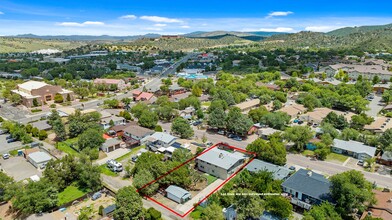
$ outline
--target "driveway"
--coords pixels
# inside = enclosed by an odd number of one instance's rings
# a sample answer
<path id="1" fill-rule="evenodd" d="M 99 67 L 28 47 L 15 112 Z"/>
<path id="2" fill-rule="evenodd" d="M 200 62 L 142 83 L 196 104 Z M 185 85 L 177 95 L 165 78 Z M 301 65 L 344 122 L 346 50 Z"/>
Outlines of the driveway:
<path id="1" fill-rule="evenodd" d="M 42 176 L 42 173 L 31 164 L 23 157 L 10 157 L 9 159 L 5 160 L 1 158 L 0 160 L 1 166 L 1 167 L 9 176 L 13 177 L 15 181 L 18 181 L 23 180 L 30 177 L 34 175 Z"/>
<path id="2" fill-rule="evenodd" d="M 22 147 L 22 143 L 19 141 L 14 142 L 10 143 L 7 143 L 6 137 L 10 134 L 3 134 L 1 135 L 0 136 L 0 145 L 1 143 L 0 150 L 0 154 L 8 153 L 9 151 L 21 148 Z"/>
<path id="3" fill-rule="evenodd" d="M 100 165 L 105 164 L 108 160 L 112 159 L 116 159 L 130 152 L 130 150 L 126 148 L 120 148 L 118 149 L 108 153 L 106 153 L 107 155 L 108 156 L 100 160 L 95 161 L 95 164 Z"/>
<path id="4" fill-rule="evenodd" d="M 368 104 L 369 110 L 365 113 L 368 115 L 372 117 L 377 117 L 378 113 L 382 110 L 384 106 L 379 104 L 382 104 L 382 102 L 380 102 L 382 98 L 381 95 L 374 94 L 374 99 L 370 101 L 369 106 Z"/>

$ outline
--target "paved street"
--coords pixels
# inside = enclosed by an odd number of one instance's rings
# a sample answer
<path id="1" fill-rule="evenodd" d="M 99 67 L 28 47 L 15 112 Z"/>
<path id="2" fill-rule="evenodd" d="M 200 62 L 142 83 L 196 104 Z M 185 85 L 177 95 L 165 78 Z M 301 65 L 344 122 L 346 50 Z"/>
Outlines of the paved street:
<path id="1" fill-rule="evenodd" d="M 368 104 L 369 110 L 365 113 L 368 115 L 372 117 L 377 117 L 378 113 L 382 110 L 384 106 L 379 104 L 382 102 L 380 102 L 382 98 L 381 95 L 375 95 L 373 100 L 371 102 L 370 100 L 369 106 Z"/>
<path id="2" fill-rule="evenodd" d="M 350 170 L 355 169 L 351 167 L 347 167 L 333 163 L 325 161 L 314 161 L 301 155 L 295 154 L 288 154 L 286 158 L 287 158 L 287 163 L 289 166 L 294 165 L 305 168 L 308 168 L 326 175 L 332 175 Z M 392 188 L 392 176 L 381 175 L 376 173 L 372 173 L 356 169 L 362 172 L 367 180 L 373 183 L 375 181 L 378 186 Z"/>

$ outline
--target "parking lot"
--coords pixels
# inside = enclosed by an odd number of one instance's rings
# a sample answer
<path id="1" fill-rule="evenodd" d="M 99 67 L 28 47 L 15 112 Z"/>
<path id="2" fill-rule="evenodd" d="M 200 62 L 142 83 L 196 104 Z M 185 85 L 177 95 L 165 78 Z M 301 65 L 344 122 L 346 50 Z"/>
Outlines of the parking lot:
<path id="1" fill-rule="evenodd" d="M 10 134 L 3 134 L 1 135 L 0 136 L 0 154 L 7 153 L 12 150 L 14 150 L 20 148 L 22 145 L 23 144 L 19 141 L 14 142 L 10 143 L 7 143 L 6 137 Z"/>
<path id="2" fill-rule="evenodd" d="M 2 158 L 0 159 L 1 167 L 8 175 L 13 177 L 15 181 L 18 181 L 23 180 L 30 177 L 34 175 L 42 176 L 41 172 L 38 170 L 30 163 L 23 157 L 19 156 L 20 157 L 9 157 L 11 158 L 5 160 Z"/>

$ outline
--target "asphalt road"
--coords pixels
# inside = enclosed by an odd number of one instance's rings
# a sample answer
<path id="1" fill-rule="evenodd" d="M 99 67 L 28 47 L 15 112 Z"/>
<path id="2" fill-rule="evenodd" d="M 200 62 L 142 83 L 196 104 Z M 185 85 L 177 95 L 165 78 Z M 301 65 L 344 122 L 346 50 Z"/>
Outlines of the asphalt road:
<path id="1" fill-rule="evenodd" d="M 295 165 L 305 168 L 308 168 L 322 173 L 329 176 L 339 173 L 345 172 L 346 171 L 354 169 L 352 168 L 337 164 L 326 161 L 315 161 L 298 154 L 289 154 L 285 157 L 287 158 L 287 162 L 288 166 Z M 376 182 L 377 186 L 384 187 L 392 188 L 392 177 L 385 175 L 381 175 L 377 173 L 372 173 L 364 171 L 357 169 L 362 172 L 367 180 L 371 182 Z"/>
<path id="2" fill-rule="evenodd" d="M 377 95 L 377 93 L 374 97 L 374 99 L 370 101 L 369 106 L 368 104 L 369 110 L 365 113 L 368 115 L 372 117 L 377 117 L 378 113 L 382 110 L 384 106 L 379 104 L 383 104 L 384 103 L 380 102 L 382 99 L 381 95 Z"/>

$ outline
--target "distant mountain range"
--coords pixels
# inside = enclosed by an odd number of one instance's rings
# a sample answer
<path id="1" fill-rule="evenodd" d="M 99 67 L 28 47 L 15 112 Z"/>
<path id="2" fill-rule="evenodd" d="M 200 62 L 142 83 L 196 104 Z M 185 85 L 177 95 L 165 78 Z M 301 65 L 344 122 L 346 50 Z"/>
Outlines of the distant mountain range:
<path id="1" fill-rule="evenodd" d="M 25 34 L 21 35 L 11 36 L 9 37 L 20 38 L 31 38 L 49 40 L 55 40 L 88 41 L 130 41 L 145 38 L 158 38 L 163 35 L 152 33 L 143 35 L 125 36 L 115 36 L 103 35 L 99 36 L 81 35 L 60 35 L 52 36 L 48 35 L 46 36 L 42 36 L 31 34 Z M 215 31 L 209 32 L 197 31 L 199 32 L 194 32 L 182 35 L 181 36 L 189 38 L 199 38 L 214 39 L 218 39 L 229 36 L 233 36 L 248 40 L 255 41 L 259 41 L 264 39 L 267 37 L 278 34 L 284 34 L 286 33 L 270 32 L 245 32 L 223 31 Z"/>
<path id="2" fill-rule="evenodd" d="M 390 29 L 392 28 L 392 24 L 388 24 L 386 25 L 378 25 L 368 26 L 350 27 L 346 27 L 331 31 L 331 32 L 326 33 L 326 35 L 333 36 L 339 36 L 341 37 L 346 36 L 351 34 L 360 33 L 358 34 L 365 33 L 374 31 L 378 31 L 386 29 Z"/>

